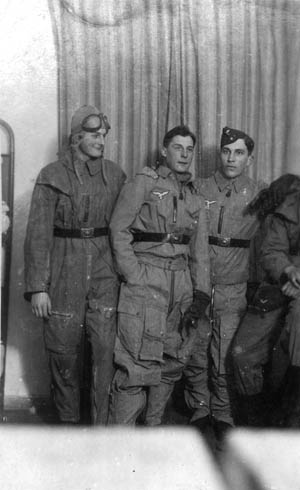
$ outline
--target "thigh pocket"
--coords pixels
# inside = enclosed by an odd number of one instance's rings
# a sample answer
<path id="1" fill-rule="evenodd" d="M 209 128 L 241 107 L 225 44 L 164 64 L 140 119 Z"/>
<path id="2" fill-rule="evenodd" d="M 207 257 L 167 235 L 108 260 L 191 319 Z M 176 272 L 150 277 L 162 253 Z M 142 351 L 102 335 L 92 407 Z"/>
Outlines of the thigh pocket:
<path id="1" fill-rule="evenodd" d="M 78 321 L 74 321 L 73 313 L 54 311 L 52 311 L 52 314 L 48 321 L 45 322 L 44 333 L 46 347 L 50 350 L 59 353 L 74 353 L 78 350 L 82 336 L 82 327 Z"/>
<path id="2" fill-rule="evenodd" d="M 166 313 L 164 310 L 160 310 L 150 305 L 145 305 L 144 329 L 141 348 L 139 356 L 141 360 L 154 360 L 161 361 L 163 355 L 164 341 L 166 325 Z"/>
<path id="3" fill-rule="evenodd" d="M 137 360 L 145 360 L 162 361 L 163 345 L 165 330 L 166 315 L 165 312 L 144 303 L 136 303 L 132 302 L 131 298 L 122 298 L 119 303 L 118 310 L 118 335 L 121 343 L 132 356 Z"/>

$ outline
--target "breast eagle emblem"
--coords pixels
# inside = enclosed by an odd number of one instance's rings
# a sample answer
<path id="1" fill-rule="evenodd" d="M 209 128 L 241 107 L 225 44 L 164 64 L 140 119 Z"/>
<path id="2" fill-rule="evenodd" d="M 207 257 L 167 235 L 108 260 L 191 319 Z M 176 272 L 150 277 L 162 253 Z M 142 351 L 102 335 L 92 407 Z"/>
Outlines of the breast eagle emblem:
<path id="1" fill-rule="evenodd" d="M 210 205 L 217 202 L 217 201 L 214 200 L 214 201 L 205 200 L 205 208 L 208 209 L 209 209 Z"/>
<path id="2" fill-rule="evenodd" d="M 162 191 L 164 192 L 156 191 L 152 191 L 152 194 L 159 198 L 161 200 L 170 192 L 168 191 Z"/>

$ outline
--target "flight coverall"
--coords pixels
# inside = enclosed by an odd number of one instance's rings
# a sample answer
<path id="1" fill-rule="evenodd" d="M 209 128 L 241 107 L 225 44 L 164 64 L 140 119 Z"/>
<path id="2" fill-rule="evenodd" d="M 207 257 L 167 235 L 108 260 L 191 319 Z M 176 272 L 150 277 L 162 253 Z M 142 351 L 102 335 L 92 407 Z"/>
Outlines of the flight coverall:
<path id="1" fill-rule="evenodd" d="M 49 164 L 41 170 L 34 187 L 25 243 L 25 281 L 26 287 L 25 298 L 30 300 L 32 292 L 48 292 L 51 301 L 52 313 L 49 319 L 44 319 L 44 339 L 49 358 L 53 396 L 60 421 L 77 423 L 80 419 L 80 361 L 84 330 L 90 343 L 92 360 L 91 413 L 92 423 L 103 424 L 107 422 L 110 385 L 114 373 L 113 362 L 113 351 L 116 328 L 116 310 L 119 287 L 118 277 L 114 269 L 108 234 L 108 227 L 112 211 L 125 178 L 124 173 L 118 165 L 108 160 L 100 159 L 83 162 L 69 151 L 59 161 Z"/>
<path id="2" fill-rule="evenodd" d="M 262 245 L 262 254 L 261 258 L 263 267 L 272 277 L 275 280 L 282 284 L 285 282 L 284 277 L 284 269 L 288 266 L 293 265 L 300 268 L 300 191 L 289 194 L 282 205 L 277 208 L 275 213 L 272 217 L 268 233 Z M 290 362 L 292 366 L 300 367 L 300 330 L 299 326 L 300 310 L 300 296 L 289 300 L 284 332 L 286 335 L 286 341 Z"/>
<path id="3" fill-rule="evenodd" d="M 193 352 L 184 373 L 185 381 L 185 395 L 186 403 L 193 413 L 192 422 L 211 414 L 217 420 L 233 425 L 233 418 L 231 398 L 232 378 L 229 362 L 229 353 L 232 341 L 246 308 L 246 293 L 249 270 L 249 250 L 250 240 L 254 235 L 258 226 L 258 222 L 255 215 L 245 214 L 246 207 L 263 186 L 256 183 L 244 174 L 231 181 L 223 177 L 219 170 L 214 175 L 207 179 L 202 179 L 198 181 L 200 193 L 205 200 L 209 230 L 209 250 L 212 291 L 211 292 L 211 318 L 210 333 L 204 329 L 198 331 L 199 336 L 196 342 L 197 347 Z M 211 380 L 208 382 L 208 362 L 207 349 L 211 358 Z M 211 389 L 207 386 L 211 383 Z"/>
<path id="4" fill-rule="evenodd" d="M 232 357 L 233 371 L 237 393 L 244 397 L 252 397 L 253 404 L 258 408 L 258 395 L 266 391 L 271 394 L 270 390 L 274 391 L 275 387 L 273 379 L 267 376 L 270 370 L 272 361 L 278 353 L 277 345 L 282 329 L 286 313 L 287 299 L 281 291 L 279 283 L 266 274 L 261 265 L 261 247 L 269 228 L 271 215 L 268 215 L 261 223 L 261 225 L 251 243 L 250 252 L 250 278 L 247 293 L 247 311 L 240 324 L 232 345 Z"/>
<path id="5" fill-rule="evenodd" d="M 113 381 L 110 423 L 133 425 L 146 404 L 145 424 L 150 426 L 159 425 L 168 399 L 173 389 L 174 384 L 181 376 L 184 365 L 191 352 L 195 330 L 185 335 L 181 330 L 181 320 L 186 310 L 192 302 L 194 289 L 200 290 L 207 294 L 210 290 L 207 230 L 204 201 L 194 193 L 193 185 L 190 181 L 179 183 L 176 176 L 168 167 L 162 165 L 156 170 L 146 167 L 137 174 L 133 182 L 126 184 L 121 193 L 110 223 L 112 239 L 112 245 L 119 271 L 125 281 L 121 285 L 118 309 L 118 325 L 114 359 L 117 366 L 117 370 Z"/>

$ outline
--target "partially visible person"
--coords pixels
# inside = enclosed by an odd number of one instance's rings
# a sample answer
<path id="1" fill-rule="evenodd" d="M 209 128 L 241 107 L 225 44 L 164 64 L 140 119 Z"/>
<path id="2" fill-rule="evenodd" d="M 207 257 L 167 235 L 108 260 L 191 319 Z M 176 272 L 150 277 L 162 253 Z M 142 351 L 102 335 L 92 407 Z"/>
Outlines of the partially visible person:
<path id="1" fill-rule="evenodd" d="M 93 424 L 107 424 L 110 386 L 114 371 L 113 362 L 113 350 L 116 332 L 116 308 L 120 281 L 115 271 L 109 241 L 108 228 L 113 208 L 126 176 L 118 165 L 103 158 L 105 139 L 110 127 L 106 116 L 93 106 L 82 106 L 74 113 L 71 123 L 70 145 L 66 152 L 59 160 L 44 167 L 37 178 L 33 193 L 25 243 L 25 298 L 30 301 L 33 315 L 44 320 L 44 337 L 50 365 L 52 392 L 59 422 L 66 424 L 81 422 L 81 356 L 84 340 L 85 330 L 90 343 L 92 362 L 91 385 L 91 419 Z"/>
<path id="2" fill-rule="evenodd" d="M 290 364 L 287 371 L 281 409 L 282 415 L 281 426 L 299 428 L 300 424 L 300 325 L 299 321 L 300 315 L 300 177 L 294 175 L 294 180 L 284 201 L 276 210 L 272 217 L 268 231 L 262 245 L 262 264 L 268 274 L 281 285 L 281 291 L 290 299 L 284 329 L 287 336 L 287 344 Z"/>
<path id="3" fill-rule="evenodd" d="M 167 402 L 172 392 L 174 384 L 181 377 L 183 368 L 190 351 L 197 328 L 202 328 L 202 323 L 207 322 L 206 311 L 209 301 L 210 282 L 209 273 L 208 238 L 204 202 L 196 193 L 190 172 L 196 139 L 187 126 L 176 126 L 165 134 L 161 152 L 164 160 L 155 171 L 147 166 L 137 173 L 133 181 L 125 185 L 120 194 L 110 225 L 113 248 L 119 271 L 123 279 L 118 307 L 118 328 L 114 358 L 117 368 L 113 383 L 110 424 L 135 425 L 142 411 L 144 415 L 144 424 L 150 426 L 160 425 Z"/>
<path id="4" fill-rule="evenodd" d="M 232 392 L 233 376 L 228 360 L 231 343 L 246 309 L 246 293 L 249 274 L 249 250 L 250 242 L 258 227 L 258 221 L 255 215 L 246 215 L 245 211 L 248 205 L 264 185 L 255 182 L 246 173 L 253 160 L 254 140 L 242 131 L 226 127 L 222 131 L 220 146 L 220 167 L 211 178 L 199 180 L 200 194 L 205 198 L 209 228 L 209 246 L 212 288 L 211 293 L 211 324 L 209 329 L 199 330 L 198 344 L 184 372 L 185 380 L 185 397 L 187 405 L 192 412 L 191 423 L 204 432 L 212 424 L 217 440 L 222 441 L 224 433 L 234 425 Z M 208 376 L 208 358 L 207 351 L 211 358 L 211 377 Z"/>
<path id="5" fill-rule="evenodd" d="M 281 211 L 285 199 L 290 200 L 290 196 L 299 190 L 300 178 L 291 174 L 285 174 L 276 180 L 267 188 L 262 190 L 248 207 L 247 213 L 256 214 L 261 224 L 253 243 L 251 258 L 251 275 L 252 279 L 248 293 L 248 305 L 247 312 L 242 320 L 232 346 L 232 358 L 235 381 L 235 387 L 239 396 L 239 419 L 241 424 L 256 426 L 264 426 L 273 424 L 271 413 L 277 400 L 277 387 L 272 380 L 272 364 L 273 350 L 276 346 L 283 329 L 287 307 L 287 296 L 282 292 L 280 283 L 262 270 L 260 263 L 262 242 L 266 239 L 273 214 Z M 282 358 L 280 363 L 284 364 Z"/>

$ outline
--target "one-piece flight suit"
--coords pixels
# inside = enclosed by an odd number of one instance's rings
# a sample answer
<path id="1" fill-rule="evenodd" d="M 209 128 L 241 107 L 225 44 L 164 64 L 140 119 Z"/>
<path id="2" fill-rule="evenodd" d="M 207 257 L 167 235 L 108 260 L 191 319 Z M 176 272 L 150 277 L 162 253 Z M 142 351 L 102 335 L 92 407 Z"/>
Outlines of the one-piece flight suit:
<path id="1" fill-rule="evenodd" d="M 80 353 L 85 329 L 91 346 L 92 360 L 92 376 L 91 399 L 92 423 L 107 423 L 109 393 L 111 380 L 113 375 L 113 351 L 116 327 L 116 310 L 119 286 L 118 278 L 114 268 L 108 234 L 108 227 L 112 211 L 125 178 L 124 173 L 118 165 L 108 160 L 101 159 L 82 161 L 69 151 L 59 161 L 49 164 L 41 170 L 34 188 L 25 243 L 25 277 L 26 289 L 25 298 L 30 300 L 32 292 L 48 292 L 51 301 L 52 314 L 44 323 L 44 334 L 46 350 L 48 351 L 54 400 L 60 422 L 78 422 L 80 418 Z"/>
<path id="2" fill-rule="evenodd" d="M 190 352 L 193 335 L 184 336 L 180 330 L 181 318 L 193 299 L 193 290 L 197 289 L 207 294 L 210 290 L 207 230 L 204 202 L 195 192 L 191 182 L 180 183 L 173 172 L 167 166 L 161 165 L 155 170 L 146 167 L 136 175 L 134 181 L 125 185 L 121 193 L 110 223 L 113 249 L 119 270 L 124 280 L 121 286 L 118 308 L 118 326 L 114 360 L 117 366 L 117 371 L 113 383 L 111 412 L 110 417 L 111 423 L 124 424 L 134 424 L 139 414 L 147 404 L 145 419 L 146 425 L 159 425 L 168 399 L 172 391 L 175 381 L 181 377 L 183 367 Z"/>
<path id="3" fill-rule="evenodd" d="M 243 173 L 234 180 L 229 180 L 223 177 L 219 170 L 214 175 L 207 179 L 202 179 L 198 182 L 200 193 L 205 200 L 209 230 L 209 249 L 212 291 L 211 296 L 211 322 L 210 329 L 203 329 L 199 331 L 196 347 L 184 373 L 186 379 L 185 390 L 185 397 L 187 405 L 193 412 L 192 421 L 211 415 L 217 420 L 233 425 L 232 407 L 230 397 L 232 378 L 228 364 L 228 356 L 231 343 L 246 308 L 246 291 L 249 272 L 249 250 L 250 240 L 254 235 L 258 226 L 256 217 L 245 213 L 246 207 L 262 187 Z M 208 362 L 207 349 L 211 353 L 211 393 L 208 385 Z"/>
<path id="4" fill-rule="evenodd" d="M 300 192 L 299 190 L 288 195 L 282 205 L 276 209 L 276 211 L 272 217 L 268 232 L 263 242 L 261 258 L 263 267 L 271 276 L 274 279 L 280 283 L 282 280 L 282 276 L 286 267 L 293 265 L 300 268 Z M 285 332 L 287 335 L 287 343 L 290 362 L 292 366 L 300 367 L 300 330 L 299 326 L 300 310 L 300 297 L 290 299 L 288 306 L 288 310 L 285 322 Z"/>

